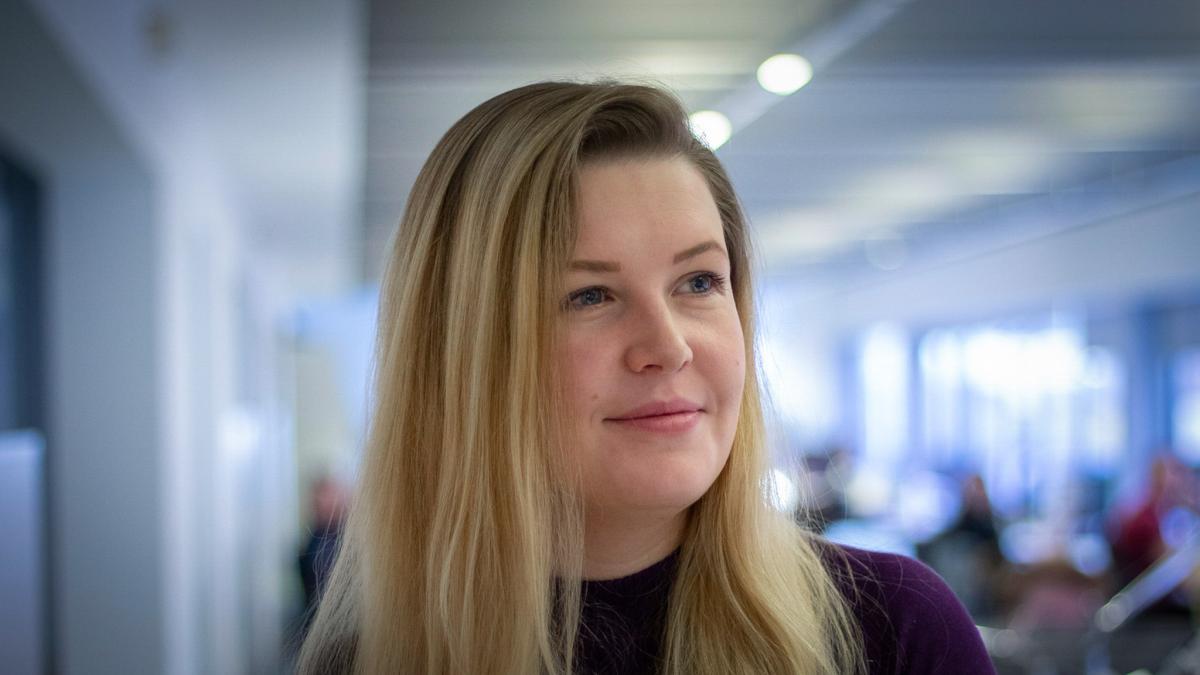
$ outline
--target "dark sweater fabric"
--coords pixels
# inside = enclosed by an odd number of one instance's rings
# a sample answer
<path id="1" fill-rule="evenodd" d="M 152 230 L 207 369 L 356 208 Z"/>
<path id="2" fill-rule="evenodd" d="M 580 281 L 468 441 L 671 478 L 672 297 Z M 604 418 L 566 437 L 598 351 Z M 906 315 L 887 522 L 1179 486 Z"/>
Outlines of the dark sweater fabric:
<path id="1" fill-rule="evenodd" d="M 831 545 L 825 556 L 839 587 L 849 602 L 862 630 L 869 673 L 873 675 L 903 675 L 937 673 L 984 675 L 996 673 L 972 619 L 943 580 L 924 563 L 902 556 Z M 677 552 L 646 569 L 618 580 L 584 581 L 581 625 L 576 664 L 583 675 L 654 675 L 660 666 L 661 642 L 667 604 L 678 556 Z M 839 554 L 844 552 L 849 570 Z"/>

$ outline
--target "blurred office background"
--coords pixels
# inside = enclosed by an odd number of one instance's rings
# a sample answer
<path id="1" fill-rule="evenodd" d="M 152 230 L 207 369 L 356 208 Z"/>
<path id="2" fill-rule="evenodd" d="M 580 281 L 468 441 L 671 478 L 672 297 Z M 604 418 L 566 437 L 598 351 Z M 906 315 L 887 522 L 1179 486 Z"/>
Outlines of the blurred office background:
<path id="1" fill-rule="evenodd" d="M 775 410 L 776 502 L 839 541 L 919 556 L 940 571 L 971 610 L 1002 673 L 1196 672 L 1195 576 L 1200 419 L 1200 4 L 1192 0 L 811 0 L 551 2 L 116 1 L 0 0 L 0 671 L 7 673 L 277 673 L 287 671 L 294 637 L 351 488 L 364 427 L 377 280 L 411 182 L 439 136 L 461 114 L 497 92 L 541 78 L 615 76 L 653 79 L 678 90 L 705 135 L 731 172 L 759 240 L 763 364 Z"/>

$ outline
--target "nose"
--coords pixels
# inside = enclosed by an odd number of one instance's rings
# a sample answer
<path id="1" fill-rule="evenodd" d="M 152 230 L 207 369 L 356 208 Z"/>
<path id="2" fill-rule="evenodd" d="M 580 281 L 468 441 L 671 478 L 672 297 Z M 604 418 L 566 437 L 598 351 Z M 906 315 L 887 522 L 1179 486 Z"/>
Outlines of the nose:
<path id="1" fill-rule="evenodd" d="M 627 368 L 636 373 L 650 371 L 675 372 L 681 369 L 692 361 L 693 354 L 685 334 L 681 331 L 677 321 L 667 307 L 659 305 L 629 318 L 634 324 L 632 332 L 634 338 L 627 347 L 625 357 Z"/>

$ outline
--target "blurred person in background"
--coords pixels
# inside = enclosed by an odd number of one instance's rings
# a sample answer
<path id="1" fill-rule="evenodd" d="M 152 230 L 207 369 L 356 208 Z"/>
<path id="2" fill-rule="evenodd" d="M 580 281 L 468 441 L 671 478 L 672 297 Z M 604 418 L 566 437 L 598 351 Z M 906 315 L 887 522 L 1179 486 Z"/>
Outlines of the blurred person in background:
<path id="1" fill-rule="evenodd" d="M 1157 455 L 1151 464 L 1145 493 L 1129 507 L 1115 509 L 1110 521 L 1109 533 L 1114 572 L 1118 587 L 1124 587 L 1171 551 L 1163 532 L 1163 522 L 1174 509 L 1185 509 L 1192 514 L 1191 522 L 1196 523 L 1197 499 L 1196 479 L 1189 468 L 1165 450 Z M 1190 611 L 1188 604 L 1177 593 L 1166 597 L 1151 609 L 1155 612 L 1171 612 Z"/>
<path id="2" fill-rule="evenodd" d="M 324 588 L 335 560 L 343 525 L 349 504 L 348 490 L 341 481 L 329 475 L 324 475 L 314 482 L 310 493 L 311 517 L 309 532 L 298 558 L 298 565 L 303 586 L 306 611 L 305 616 L 310 617 L 315 609 L 320 593 Z"/>
<path id="3" fill-rule="evenodd" d="M 469 112 L 443 136 L 416 180 L 392 250 L 381 294 L 375 401 L 361 479 L 337 563 L 300 657 L 300 673 L 601 673 L 686 675 L 994 672 L 978 632 L 944 581 L 915 559 L 836 546 L 803 529 L 768 504 L 763 488 L 768 466 L 755 350 L 748 228 L 724 169 L 710 150 L 691 134 L 683 107 L 670 93 L 649 86 L 541 82 L 501 94 Z"/>
<path id="4" fill-rule="evenodd" d="M 977 474 L 969 474 L 961 483 L 961 508 L 957 519 L 944 531 L 918 548 L 918 556 L 941 574 L 977 621 L 994 616 L 997 611 L 996 600 L 998 592 L 997 583 L 1005 565 L 991 503 L 982 477 Z"/>

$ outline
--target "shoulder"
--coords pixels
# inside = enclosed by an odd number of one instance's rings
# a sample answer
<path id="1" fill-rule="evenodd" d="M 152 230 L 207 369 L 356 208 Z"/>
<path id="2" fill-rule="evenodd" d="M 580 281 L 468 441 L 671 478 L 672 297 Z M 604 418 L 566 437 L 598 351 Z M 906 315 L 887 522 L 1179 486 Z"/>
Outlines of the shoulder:
<path id="1" fill-rule="evenodd" d="M 977 628 L 961 603 L 943 580 L 930 568 L 920 561 L 905 556 L 864 550 L 826 543 L 823 554 L 834 581 L 846 598 L 862 630 L 870 672 L 891 674 L 941 672 L 994 674 L 994 669 Z"/>

